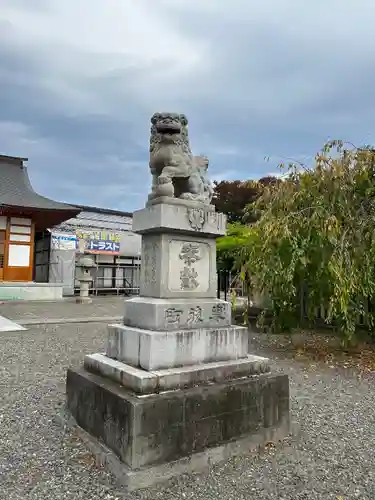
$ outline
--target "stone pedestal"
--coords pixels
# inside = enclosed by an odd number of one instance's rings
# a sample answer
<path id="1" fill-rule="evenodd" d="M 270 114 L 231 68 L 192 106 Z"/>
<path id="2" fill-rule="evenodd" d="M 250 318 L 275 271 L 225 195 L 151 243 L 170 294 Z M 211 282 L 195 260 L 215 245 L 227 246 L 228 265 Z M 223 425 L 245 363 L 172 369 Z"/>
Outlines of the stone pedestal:
<path id="1" fill-rule="evenodd" d="M 226 458 L 240 449 L 232 444 L 236 440 L 248 440 L 247 446 L 260 445 L 268 440 L 280 439 L 287 434 L 289 422 L 289 377 L 271 374 L 268 359 L 248 354 L 248 329 L 231 324 L 231 304 L 217 298 L 216 238 L 226 233 L 225 215 L 216 213 L 214 207 L 178 199 L 160 198 L 151 200 L 145 208 L 134 213 L 132 230 L 142 235 L 142 254 L 140 296 L 126 301 L 123 324 L 109 326 L 108 341 L 105 352 L 86 356 L 83 369 L 67 371 L 67 406 L 78 423 L 90 436 L 101 440 L 118 460 L 116 469 L 123 481 L 131 487 L 143 486 L 172 475 L 196 469 L 191 465 L 214 461 L 213 456 Z"/>
<path id="2" fill-rule="evenodd" d="M 92 303 L 92 299 L 89 295 L 90 283 L 92 282 L 92 278 L 87 279 L 82 277 L 80 280 L 80 285 L 79 296 L 76 297 L 76 302 L 80 304 L 88 304 Z"/>
<path id="3" fill-rule="evenodd" d="M 132 489 L 148 486 L 177 474 L 198 470 L 238 453 L 244 453 L 270 442 L 276 442 L 285 437 L 289 430 L 289 385 L 287 376 L 266 374 L 238 378 L 228 381 L 140 396 L 128 389 L 121 383 L 115 383 L 108 377 L 95 375 L 86 370 L 68 370 L 67 382 L 68 406 L 79 426 L 89 434 L 80 434 L 100 462 L 106 463 L 121 483 Z M 108 460 L 111 453 L 104 449 L 105 458 L 97 443 L 93 442 L 92 437 L 105 444 L 118 460 Z"/>

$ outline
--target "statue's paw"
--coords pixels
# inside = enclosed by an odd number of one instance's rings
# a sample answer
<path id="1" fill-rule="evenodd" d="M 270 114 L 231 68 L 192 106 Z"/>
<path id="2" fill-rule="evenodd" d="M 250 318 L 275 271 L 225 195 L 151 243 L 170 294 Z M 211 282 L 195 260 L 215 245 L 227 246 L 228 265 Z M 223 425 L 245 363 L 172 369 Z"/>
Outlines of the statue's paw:
<path id="1" fill-rule="evenodd" d="M 200 196 L 195 194 L 187 192 L 188 193 L 182 193 L 180 196 L 181 199 L 190 200 L 198 200 L 199 197 Z"/>
<path id="2" fill-rule="evenodd" d="M 161 176 L 158 179 L 158 183 L 159 185 L 172 184 L 172 182 L 170 178 L 169 177 L 165 177 Z"/>
<path id="3" fill-rule="evenodd" d="M 183 193 L 178 197 L 181 199 L 191 199 L 191 194 L 189 193 Z"/>
<path id="4" fill-rule="evenodd" d="M 160 184 L 157 188 L 155 192 L 155 197 L 167 196 L 168 197 L 174 197 L 174 187 L 171 181 L 170 183 L 168 183 Z"/>

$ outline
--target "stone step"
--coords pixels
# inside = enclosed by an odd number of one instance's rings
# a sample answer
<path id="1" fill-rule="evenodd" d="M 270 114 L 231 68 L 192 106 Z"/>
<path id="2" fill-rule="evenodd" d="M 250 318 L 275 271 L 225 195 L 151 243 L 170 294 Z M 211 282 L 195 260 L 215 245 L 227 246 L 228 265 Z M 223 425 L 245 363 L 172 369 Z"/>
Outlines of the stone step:
<path id="1" fill-rule="evenodd" d="M 270 369 L 269 359 L 249 354 L 245 359 L 209 363 L 164 370 L 146 371 L 109 358 L 105 354 L 97 353 L 98 354 L 87 355 L 84 360 L 84 366 L 86 370 L 106 377 L 137 393 L 144 394 L 156 393 L 168 390 L 185 388 L 209 383 L 235 379 L 267 373 Z"/>
<path id="2" fill-rule="evenodd" d="M 244 358 L 248 355 L 248 331 L 247 327 L 233 326 L 213 328 L 197 328 L 188 330 L 184 329 L 175 331 L 159 331 L 142 329 L 120 325 L 109 325 L 108 345 L 106 353 L 108 357 L 119 360 L 136 367 L 140 367 L 148 371 L 192 365 L 209 362 L 233 360 Z"/>

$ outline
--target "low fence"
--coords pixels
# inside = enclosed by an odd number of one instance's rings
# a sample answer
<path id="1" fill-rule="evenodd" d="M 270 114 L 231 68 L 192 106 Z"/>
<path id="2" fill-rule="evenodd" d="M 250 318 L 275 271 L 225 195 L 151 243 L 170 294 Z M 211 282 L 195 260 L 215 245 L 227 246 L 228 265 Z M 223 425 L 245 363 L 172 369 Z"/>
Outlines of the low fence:
<path id="1" fill-rule="evenodd" d="M 139 295 L 140 271 L 140 266 L 108 265 L 99 266 L 98 270 L 94 275 L 90 288 L 90 294 L 97 295 L 105 294 L 108 295 L 121 295 L 134 296 Z M 229 271 L 219 271 L 217 274 L 217 297 L 230 302 L 234 302 L 236 306 L 248 308 L 249 317 L 255 318 L 261 310 L 261 307 L 258 300 L 249 300 L 246 286 L 242 281 L 237 273 L 233 273 Z M 318 324 L 327 324 L 326 319 L 328 315 L 328 311 L 324 307 L 316 308 L 315 319 Z M 301 305 L 301 318 L 307 318 L 307 305 L 308 297 L 305 293 Z M 365 327 L 366 325 L 364 314 L 359 314 L 357 323 L 359 327 Z M 367 310 L 371 310 L 374 306 L 369 303 L 365 305 Z M 75 289 L 75 293 L 79 293 L 79 286 L 76 282 Z"/>
<path id="2" fill-rule="evenodd" d="M 230 301 L 234 299 L 238 300 L 242 303 L 246 299 L 247 302 L 247 290 L 245 285 L 240 279 L 238 273 L 233 273 L 229 271 L 219 271 L 217 274 L 217 298 L 219 298 Z"/>
<path id="3" fill-rule="evenodd" d="M 139 265 L 102 264 L 92 271 L 93 279 L 90 284 L 89 293 L 93 295 L 121 295 L 130 296 L 139 295 L 140 269 Z M 76 279 L 74 289 L 75 294 L 79 294 L 79 283 Z"/>
<path id="4" fill-rule="evenodd" d="M 93 276 L 93 280 L 90 285 L 89 292 L 94 295 L 104 294 L 109 295 L 139 295 L 140 287 L 139 288 L 140 278 L 140 266 L 124 266 L 106 264 L 98 266 L 97 271 L 92 271 Z M 235 297 L 241 304 L 245 297 L 247 301 L 246 288 L 240 281 L 237 274 L 226 271 L 221 271 L 217 273 L 217 297 L 230 301 Z M 79 284 L 76 280 L 75 287 L 75 293 L 79 293 Z"/>
<path id="5" fill-rule="evenodd" d="M 131 266 L 103 264 L 98 267 L 96 271 L 92 270 L 93 279 L 90 285 L 89 292 L 94 295 L 106 294 L 107 295 L 139 295 L 140 287 L 140 266 Z M 236 274 L 226 271 L 221 271 L 217 273 L 217 297 L 230 301 L 235 296 L 240 301 L 246 294 L 244 285 L 240 283 Z M 75 287 L 75 293 L 79 293 L 79 284 L 76 280 Z"/>

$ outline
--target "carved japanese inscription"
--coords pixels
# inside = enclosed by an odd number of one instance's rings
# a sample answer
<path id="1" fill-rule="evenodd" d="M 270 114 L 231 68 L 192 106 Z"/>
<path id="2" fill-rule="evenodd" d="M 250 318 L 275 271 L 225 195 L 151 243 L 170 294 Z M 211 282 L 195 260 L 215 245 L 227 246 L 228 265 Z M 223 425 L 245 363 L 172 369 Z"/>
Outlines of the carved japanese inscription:
<path id="1" fill-rule="evenodd" d="M 180 325 L 181 317 L 183 310 L 172 307 L 166 310 L 164 315 L 165 321 L 167 325 L 179 326 Z"/>
<path id="2" fill-rule="evenodd" d="M 183 260 L 186 265 L 190 266 L 196 262 L 201 259 L 201 257 L 199 253 L 199 244 L 193 243 L 184 243 L 182 246 L 181 251 L 179 256 L 181 260 Z"/>
<path id="3" fill-rule="evenodd" d="M 143 284 L 145 288 L 152 286 L 156 284 L 156 269 L 157 259 L 158 243 L 149 241 L 143 244 L 142 253 L 142 257 L 143 265 L 142 263 L 143 273 Z"/>
<path id="4" fill-rule="evenodd" d="M 198 274 L 194 268 L 185 267 L 180 271 L 181 289 L 184 290 L 193 290 L 197 288 L 198 288 L 199 284 L 198 279 L 197 281 Z"/>
<path id="5" fill-rule="evenodd" d="M 218 322 L 225 319 L 226 317 L 227 309 L 227 305 L 225 304 L 217 304 L 212 307 L 211 315 L 210 316 L 210 320 Z"/>
<path id="6" fill-rule="evenodd" d="M 188 312 L 187 323 L 189 326 L 194 325 L 199 325 L 203 320 L 202 312 L 202 308 L 199 306 L 195 306 L 197 307 L 191 307 Z"/>
<path id="7" fill-rule="evenodd" d="M 170 256 L 168 286 L 169 290 L 174 292 L 188 291 L 205 292 L 209 289 L 210 283 L 209 279 L 210 275 L 210 244 L 203 242 L 173 240 L 169 240 L 169 246 Z"/>

